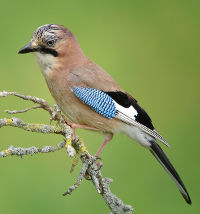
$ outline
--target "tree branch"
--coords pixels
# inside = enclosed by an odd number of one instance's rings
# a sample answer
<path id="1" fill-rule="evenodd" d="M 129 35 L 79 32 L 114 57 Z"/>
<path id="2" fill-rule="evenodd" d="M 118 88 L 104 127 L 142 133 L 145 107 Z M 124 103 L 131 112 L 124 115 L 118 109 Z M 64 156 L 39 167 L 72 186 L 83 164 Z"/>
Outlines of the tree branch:
<path id="1" fill-rule="evenodd" d="M 42 108 L 42 106 L 40 105 L 36 106 L 34 106 L 27 108 L 23 110 L 15 110 L 11 111 L 9 110 L 5 110 L 6 113 L 11 114 L 24 113 L 32 109 Z"/>
<path id="2" fill-rule="evenodd" d="M 7 113 L 11 114 L 24 113 L 30 110 L 34 109 L 41 108 L 49 112 L 51 120 L 57 121 L 57 125 L 36 124 L 30 123 L 25 122 L 18 118 L 14 118 L 8 119 L 9 118 L 0 119 L 0 128 L 6 126 L 10 126 L 20 128 L 26 131 L 37 132 L 47 134 L 59 134 L 64 136 L 64 141 L 53 146 L 47 146 L 40 148 L 33 146 L 29 148 L 16 147 L 12 146 L 8 147 L 7 149 L 0 152 L 0 157 L 5 157 L 14 155 L 19 156 L 23 158 L 26 155 L 32 155 L 42 153 L 54 152 L 65 148 L 69 156 L 74 158 L 73 159 L 72 167 L 70 172 L 72 172 L 74 168 L 78 163 L 78 160 L 81 159 L 82 163 L 82 168 L 73 186 L 69 187 L 67 191 L 62 195 L 65 196 L 70 194 L 77 188 L 78 188 L 84 178 L 88 179 L 89 178 L 93 183 L 98 193 L 102 195 L 102 197 L 110 209 L 112 214 L 131 214 L 133 210 L 132 206 L 124 204 L 123 201 L 116 196 L 112 193 L 109 186 L 113 179 L 107 178 L 103 178 L 101 172 L 101 167 L 94 156 L 91 156 L 88 151 L 81 139 L 77 135 L 75 140 L 72 141 L 71 138 L 72 131 L 70 127 L 66 125 L 64 121 L 60 111 L 57 105 L 53 107 L 48 104 L 44 99 L 36 97 L 22 95 L 18 93 L 14 92 L 8 92 L 4 91 L 0 93 L 0 98 L 10 96 L 8 95 L 16 96 L 20 98 L 29 101 L 39 105 L 27 108 L 23 110 L 13 110 L 15 111 L 6 110 Z"/>

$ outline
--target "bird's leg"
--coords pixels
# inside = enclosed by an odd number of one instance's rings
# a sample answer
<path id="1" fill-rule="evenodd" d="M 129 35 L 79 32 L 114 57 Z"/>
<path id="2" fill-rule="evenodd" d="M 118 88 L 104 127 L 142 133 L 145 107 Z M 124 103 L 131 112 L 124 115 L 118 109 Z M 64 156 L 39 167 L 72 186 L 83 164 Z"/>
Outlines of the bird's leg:
<path id="1" fill-rule="evenodd" d="M 90 130 L 97 131 L 99 131 L 97 128 L 91 127 L 87 125 L 83 125 L 72 123 L 72 122 L 68 120 L 62 115 L 63 118 L 66 124 L 72 128 L 72 139 L 75 139 L 75 129 L 78 128 Z"/>
<path id="2" fill-rule="evenodd" d="M 108 143 L 109 142 L 112 140 L 113 136 L 113 134 L 111 133 L 106 134 L 104 135 L 105 139 L 103 143 L 98 150 L 95 155 L 95 157 L 97 157 L 98 158 L 103 150 L 104 148 Z"/>

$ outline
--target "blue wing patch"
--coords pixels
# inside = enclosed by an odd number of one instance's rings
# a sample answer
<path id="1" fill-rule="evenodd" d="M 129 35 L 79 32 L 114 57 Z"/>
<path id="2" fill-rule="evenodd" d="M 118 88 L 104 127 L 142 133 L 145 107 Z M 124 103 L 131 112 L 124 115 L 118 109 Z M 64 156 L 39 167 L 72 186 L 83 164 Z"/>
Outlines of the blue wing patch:
<path id="1" fill-rule="evenodd" d="M 92 88 L 88 88 L 72 86 L 72 90 L 76 96 L 89 106 L 92 109 L 98 113 L 106 117 L 111 119 L 115 117 L 117 113 L 117 108 L 116 110 L 115 104 L 112 98 L 108 95 L 102 91 Z"/>

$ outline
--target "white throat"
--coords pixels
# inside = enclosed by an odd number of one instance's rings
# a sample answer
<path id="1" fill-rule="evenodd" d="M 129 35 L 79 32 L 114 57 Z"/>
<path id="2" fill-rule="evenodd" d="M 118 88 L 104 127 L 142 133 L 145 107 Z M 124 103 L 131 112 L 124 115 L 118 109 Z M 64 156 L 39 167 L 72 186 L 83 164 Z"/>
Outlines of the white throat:
<path id="1" fill-rule="evenodd" d="M 38 63 L 43 74 L 43 75 L 47 76 L 51 73 L 53 65 L 55 61 L 55 57 L 50 54 L 44 54 L 37 52 L 34 53 L 34 54 L 36 57 L 36 59 Z"/>

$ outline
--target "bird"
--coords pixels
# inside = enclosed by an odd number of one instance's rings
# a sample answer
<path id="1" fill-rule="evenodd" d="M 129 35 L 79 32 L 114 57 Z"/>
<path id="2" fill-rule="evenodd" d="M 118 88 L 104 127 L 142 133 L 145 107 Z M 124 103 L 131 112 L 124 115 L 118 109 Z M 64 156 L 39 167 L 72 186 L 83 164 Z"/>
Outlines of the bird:
<path id="1" fill-rule="evenodd" d="M 151 119 L 144 109 L 139 105 L 137 100 L 121 88 L 109 74 L 102 68 L 86 56 L 80 47 L 77 39 L 73 33 L 63 25 L 53 24 L 46 24 L 37 28 L 34 32 L 29 43 L 19 50 L 18 54 L 32 53 L 34 54 L 45 79 L 50 92 L 64 115 L 65 121 L 72 129 L 74 138 L 76 128 L 81 128 L 101 132 L 104 136 L 104 141 L 95 156 L 99 157 L 104 148 L 112 139 L 115 133 L 125 134 L 133 140 L 137 142 L 145 148 L 150 151 L 174 181 L 183 197 L 188 204 L 192 203 L 189 195 L 184 184 L 179 175 L 157 142 L 159 141 L 169 147 L 169 143 L 157 132 L 152 123 Z"/>

